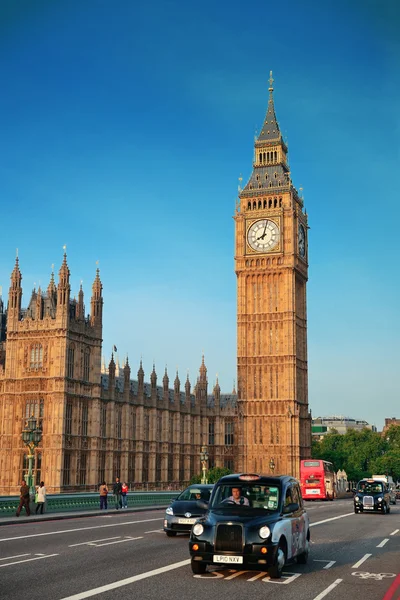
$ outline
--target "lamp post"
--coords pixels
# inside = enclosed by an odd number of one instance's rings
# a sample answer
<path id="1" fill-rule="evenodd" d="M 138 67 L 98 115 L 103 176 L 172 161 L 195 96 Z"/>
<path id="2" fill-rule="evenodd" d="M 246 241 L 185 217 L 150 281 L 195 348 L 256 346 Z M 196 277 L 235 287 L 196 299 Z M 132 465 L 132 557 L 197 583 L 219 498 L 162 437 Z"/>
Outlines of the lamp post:
<path id="1" fill-rule="evenodd" d="M 25 429 L 22 432 L 22 439 L 24 443 L 29 449 L 28 460 L 28 481 L 27 483 L 29 487 L 31 495 L 35 493 L 33 483 L 33 467 L 34 449 L 39 445 L 42 438 L 42 431 L 37 425 L 37 421 L 33 414 L 27 421 Z"/>
<path id="2" fill-rule="evenodd" d="M 274 458 L 272 456 L 269 463 L 270 472 L 271 470 L 272 474 L 274 474 L 275 466 Z"/>
<path id="3" fill-rule="evenodd" d="M 202 468 L 202 474 L 201 483 L 203 484 L 207 484 L 207 476 L 206 478 L 207 465 L 209 457 L 208 453 L 207 446 L 202 446 L 201 449 L 200 453 L 200 457 Z"/>

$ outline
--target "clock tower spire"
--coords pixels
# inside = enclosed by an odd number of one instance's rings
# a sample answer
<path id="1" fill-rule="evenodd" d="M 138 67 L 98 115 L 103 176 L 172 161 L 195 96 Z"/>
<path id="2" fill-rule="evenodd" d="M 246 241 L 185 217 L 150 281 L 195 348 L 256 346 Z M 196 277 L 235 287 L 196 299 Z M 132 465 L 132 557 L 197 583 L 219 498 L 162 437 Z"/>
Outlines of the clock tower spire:
<path id="1" fill-rule="evenodd" d="M 311 431 L 311 418 L 308 408 L 307 359 L 306 283 L 308 278 L 307 217 L 303 209 L 303 201 L 291 181 L 287 155 L 288 149 L 282 137 L 275 112 L 273 93 L 273 80 L 271 71 L 269 82 L 269 102 L 263 125 L 254 145 L 253 170 L 247 183 L 240 193 L 235 217 L 235 269 L 237 277 L 238 312 L 237 316 L 238 390 L 238 430 L 239 458 L 238 471 L 268 472 L 272 463 L 276 473 L 285 473 L 299 476 L 300 459 L 310 457 Z"/>

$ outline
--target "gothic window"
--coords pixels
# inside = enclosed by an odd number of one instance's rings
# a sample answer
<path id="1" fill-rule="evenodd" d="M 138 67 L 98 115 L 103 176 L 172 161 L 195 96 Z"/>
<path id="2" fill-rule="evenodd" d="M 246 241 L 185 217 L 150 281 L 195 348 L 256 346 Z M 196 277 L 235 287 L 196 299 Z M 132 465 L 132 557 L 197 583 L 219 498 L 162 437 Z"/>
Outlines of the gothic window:
<path id="1" fill-rule="evenodd" d="M 28 400 L 25 405 L 25 420 L 33 416 L 37 419 L 37 428 L 43 429 L 44 406 L 44 402 L 43 398 L 38 400 Z M 25 422 L 23 420 L 22 424 L 22 428 L 26 427 L 25 426 Z"/>
<path id="2" fill-rule="evenodd" d="M 279 207 L 282 207 L 282 198 L 279 198 Z"/>
<path id="3" fill-rule="evenodd" d="M 74 359 L 75 349 L 74 344 L 70 344 L 70 345 L 67 350 L 67 377 L 72 378 L 74 377 Z"/>
<path id="4" fill-rule="evenodd" d="M 248 208 L 247 206 L 248 210 L 251 210 L 251 202 L 248 202 Z"/>
<path id="5" fill-rule="evenodd" d="M 254 200 L 253 205 L 253 209 L 256 209 L 256 203 Z"/>
<path id="6" fill-rule="evenodd" d="M 37 369 L 42 367 L 43 365 L 43 349 L 42 345 L 37 343 L 38 344 L 33 344 L 30 349 L 30 368 L 33 369 Z"/>
<path id="7" fill-rule="evenodd" d="M 80 457 L 79 473 L 79 477 L 78 484 L 81 485 L 86 485 L 86 479 L 87 459 L 87 453 L 83 452 Z"/>
<path id="8" fill-rule="evenodd" d="M 149 415 L 147 412 L 144 416 L 144 441 L 149 441 L 150 429 L 149 424 L 150 426 L 150 420 Z"/>
<path id="9" fill-rule="evenodd" d="M 258 203 L 258 208 L 261 209 L 262 208 L 262 204 L 260 200 Z"/>
<path id="10" fill-rule="evenodd" d="M 272 206 L 272 201 L 273 200 L 269 199 L 268 206 L 270 209 Z M 272 185 L 271 183 L 270 186 Z"/>
<path id="11" fill-rule="evenodd" d="M 160 411 L 157 411 L 156 424 L 156 440 L 159 442 L 163 441 L 162 440 L 162 415 Z"/>
<path id="12" fill-rule="evenodd" d="M 275 180 L 277 178 L 277 174 L 275 171 L 274 176 Z"/>
<path id="13" fill-rule="evenodd" d="M 274 208 L 278 207 L 277 206 L 277 198 L 274 198 Z"/>
<path id="14" fill-rule="evenodd" d="M 277 153 L 275 150 L 274 155 L 274 159 L 276 163 L 277 160 Z"/>
<path id="15" fill-rule="evenodd" d="M 262 153 L 259 153 L 259 161 L 261 164 L 262 160 Z"/>
<path id="16" fill-rule="evenodd" d="M 263 208 L 265 209 L 267 206 L 267 202 L 265 199 L 263 203 Z"/>
<path id="17" fill-rule="evenodd" d="M 87 402 L 84 402 L 82 406 L 82 436 L 87 436 L 88 434 L 88 406 Z"/>
<path id="18" fill-rule="evenodd" d="M 83 358 L 83 377 L 84 381 L 89 381 L 90 375 L 90 350 L 89 348 L 85 348 Z"/>
<path id="19" fill-rule="evenodd" d="M 69 452 L 65 452 L 64 456 L 63 471 L 63 486 L 69 486 L 70 484 L 70 479 L 71 459 L 71 453 Z"/>
<path id="20" fill-rule="evenodd" d="M 107 407 L 106 403 L 103 402 L 101 406 L 100 413 L 100 437 L 106 438 L 107 411 Z"/>
<path id="21" fill-rule="evenodd" d="M 226 446 L 229 445 L 233 445 L 234 443 L 234 423 L 230 421 L 226 421 L 228 422 L 225 422 L 225 439 L 224 441 Z"/>
<path id="22" fill-rule="evenodd" d="M 208 444 L 210 445 L 214 445 L 215 443 L 215 422 L 210 420 L 209 421 L 209 425 L 208 440 Z"/>
<path id="23" fill-rule="evenodd" d="M 114 454 L 113 463 L 113 467 L 114 477 L 120 477 L 121 463 L 121 456 L 119 452 Z"/>
<path id="24" fill-rule="evenodd" d="M 184 443 L 184 419 L 182 414 L 182 416 L 178 415 L 179 420 L 180 434 L 180 443 L 182 447 Z"/>
<path id="25" fill-rule="evenodd" d="M 135 454 L 131 451 L 128 456 L 128 481 L 132 484 L 130 485 L 134 484 L 135 480 Z M 158 478 L 157 481 L 160 481 L 160 478 Z"/>
<path id="26" fill-rule="evenodd" d="M 273 186 L 272 182 L 270 182 L 269 187 L 272 188 Z"/>
<path id="27" fill-rule="evenodd" d="M 117 406 L 115 410 L 115 436 L 118 440 L 122 438 L 122 408 L 121 406 Z"/>
<path id="28" fill-rule="evenodd" d="M 69 400 L 66 405 L 65 427 L 65 434 L 67 435 L 71 435 L 72 433 L 72 413 L 73 409 L 71 400 L 70 402 Z"/>
<path id="29" fill-rule="evenodd" d="M 104 451 L 99 452 L 99 462 L 98 477 L 98 481 L 101 482 L 105 481 L 105 471 L 106 459 L 106 455 Z"/>

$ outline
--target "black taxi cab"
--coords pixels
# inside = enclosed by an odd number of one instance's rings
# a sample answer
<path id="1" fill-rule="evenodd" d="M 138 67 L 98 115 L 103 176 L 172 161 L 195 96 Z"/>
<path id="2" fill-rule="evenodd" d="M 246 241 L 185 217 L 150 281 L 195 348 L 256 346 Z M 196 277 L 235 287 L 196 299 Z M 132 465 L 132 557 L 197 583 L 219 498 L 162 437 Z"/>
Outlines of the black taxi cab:
<path id="1" fill-rule="evenodd" d="M 358 482 L 354 496 L 354 511 L 356 514 L 362 512 L 371 512 L 378 511 L 385 514 L 390 512 L 390 497 L 388 489 L 385 483 L 382 481 L 371 479 L 363 479 Z"/>
<path id="2" fill-rule="evenodd" d="M 280 578 L 285 564 L 293 560 L 305 564 L 308 559 L 310 537 L 309 520 L 302 500 L 299 481 L 289 476 L 268 476 L 244 473 L 224 476 L 215 484 L 206 513 L 194 523 L 190 534 L 189 547 L 192 571 L 196 574 L 205 573 L 208 565 L 223 565 L 240 568 L 266 570 L 272 578 Z"/>

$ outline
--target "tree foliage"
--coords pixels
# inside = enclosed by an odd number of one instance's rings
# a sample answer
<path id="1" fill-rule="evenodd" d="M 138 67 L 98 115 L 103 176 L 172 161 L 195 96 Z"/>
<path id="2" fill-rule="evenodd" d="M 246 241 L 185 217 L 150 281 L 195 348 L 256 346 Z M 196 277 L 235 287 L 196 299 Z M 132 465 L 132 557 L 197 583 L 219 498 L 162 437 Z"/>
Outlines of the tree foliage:
<path id="1" fill-rule="evenodd" d="M 209 469 L 206 475 L 207 481 L 209 484 L 213 484 L 217 482 L 222 476 L 227 475 L 232 473 L 232 471 L 225 467 L 214 467 Z M 193 475 L 190 481 L 190 485 L 195 484 L 200 484 L 202 479 L 202 475 Z"/>
<path id="2" fill-rule="evenodd" d="M 400 426 L 392 425 L 383 435 L 365 428 L 360 431 L 351 429 L 344 435 L 338 434 L 335 430 L 327 434 L 319 441 L 312 440 L 312 457 L 332 462 L 336 471 L 342 469 L 346 471 L 348 480 L 358 480 L 376 474 L 387 474 L 392 476 L 395 481 L 400 480 Z"/>

